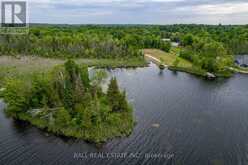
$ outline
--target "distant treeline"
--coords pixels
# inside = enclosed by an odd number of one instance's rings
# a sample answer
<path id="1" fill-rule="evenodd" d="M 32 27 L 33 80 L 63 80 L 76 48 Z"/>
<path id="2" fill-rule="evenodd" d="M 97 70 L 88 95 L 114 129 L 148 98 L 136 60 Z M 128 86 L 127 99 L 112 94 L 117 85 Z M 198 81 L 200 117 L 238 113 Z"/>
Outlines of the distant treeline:
<path id="1" fill-rule="evenodd" d="M 170 43 L 160 40 L 167 37 L 173 41 L 182 43 L 185 36 L 190 34 L 195 37 L 196 37 L 199 42 L 215 41 L 222 45 L 229 54 L 244 54 L 248 53 L 248 25 L 233 26 L 229 25 L 178 25 L 166 25 L 162 26 L 154 25 L 66 25 L 32 24 L 30 27 L 30 33 L 27 35 L 0 35 L 0 53 L 6 55 L 14 55 L 19 54 L 36 55 L 50 57 L 63 57 L 67 56 L 76 57 L 99 58 L 119 58 L 142 57 L 141 48 L 158 48 L 166 51 L 170 51 Z"/>
<path id="2" fill-rule="evenodd" d="M 197 25 L 191 24 L 193 25 L 180 25 L 160 26 L 158 27 L 162 34 L 160 35 L 163 37 L 168 37 L 175 41 L 182 41 L 182 39 L 185 35 L 190 34 L 191 34 L 199 39 L 207 41 L 208 40 L 213 40 L 217 42 L 220 42 L 228 52 L 230 54 L 248 54 L 248 25 Z"/>
<path id="3" fill-rule="evenodd" d="M 151 31 L 144 35 L 139 32 L 139 29 L 131 28 L 116 29 L 116 27 L 111 27 L 85 26 L 81 27 L 77 26 L 51 26 L 49 25 L 45 26 L 39 26 L 31 27 L 28 35 L 0 35 L 0 55 L 35 55 L 47 57 L 71 57 L 94 58 L 120 58 L 124 59 L 135 58 L 143 58 L 141 48 L 158 48 L 166 51 L 170 51 L 170 43 L 162 41 L 160 36 L 155 34 Z"/>

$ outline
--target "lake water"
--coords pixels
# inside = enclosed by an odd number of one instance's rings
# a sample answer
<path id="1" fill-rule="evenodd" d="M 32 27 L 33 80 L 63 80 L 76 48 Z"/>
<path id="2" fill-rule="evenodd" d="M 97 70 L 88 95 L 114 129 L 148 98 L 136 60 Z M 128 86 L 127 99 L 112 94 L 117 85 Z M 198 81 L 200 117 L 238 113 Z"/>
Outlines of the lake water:
<path id="1" fill-rule="evenodd" d="M 129 100 L 136 110 L 134 112 L 137 123 L 131 136 L 126 138 L 115 139 L 107 143 L 100 148 L 80 140 L 66 139 L 47 134 L 27 124 L 15 122 L 5 117 L 2 111 L 0 113 L 0 164 L 37 165 L 42 164 L 72 164 L 95 165 L 148 165 L 146 164 L 163 165 L 248 165 L 248 76 L 238 74 L 229 79 L 209 81 L 184 73 L 177 73 L 166 70 L 161 74 L 159 70 L 153 63 L 150 67 L 133 70 L 124 70 L 118 69 L 111 72 L 112 75 L 116 76 L 122 88 L 126 89 Z M 110 154 L 106 159 L 107 153 L 126 153 L 125 159 L 123 158 L 116 159 L 116 156 Z M 156 158 L 148 158 L 152 154 L 161 154 Z M 74 157 L 77 153 L 81 153 L 81 158 Z M 91 155 L 94 153 L 105 153 L 105 155 Z M 3 103 L 0 103 L 0 109 L 3 109 Z"/>
<path id="2" fill-rule="evenodd" d="M 236 58 L 240 63 L 241 64 L 247 64 L 248 66 L 248 55 L 237 55 Z"/>

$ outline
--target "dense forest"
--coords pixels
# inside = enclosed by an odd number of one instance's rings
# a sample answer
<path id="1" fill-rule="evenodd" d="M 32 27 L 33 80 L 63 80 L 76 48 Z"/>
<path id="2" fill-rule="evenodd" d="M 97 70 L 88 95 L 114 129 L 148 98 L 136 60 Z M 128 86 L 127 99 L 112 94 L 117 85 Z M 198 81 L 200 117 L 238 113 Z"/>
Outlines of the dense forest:
<path id="1" fill-rule="evenodd" d="M 0 53 L 3 55 L 34 55 L 46 57 L 64 57 L 99 58 L 119 58 L 123 59 L 132 58 L 136 58 L 143 59 L 143 55 L 140 49 L 146 47 L 154 47 L 168 50 L 170 45 L 169 43 L 165 43 L 160 40 L 160 37 L 154 35 L 152 36 L 148 35 L 143 38 L 137 38 L 138 34 L 135 34 L 134 30 L 130 35 L 128 31 L 120 31 L 113 27 L 109 28 L 99 27 L 90 27 L 86 26 L 80 27 L 61 27 L 57 26 L 51 27 L 44 26 L 40 27 L 32 27 L 29 34 L 25 35 L 0 35 Z M 138 44 L 142 41 L 142 45 Z"/>
<path id="2" fill-rule="evenodd" d="M 160 48 L 168 51 L 169 47 L 166 43 L 161 41 L 161 38 L 169 38 L 176 42 L 183 42 L 185 36 L 190 34 L 202 41 L 214 41 L 222 44 L 229 54 L 244 54 L 248 53 L 248 25 L 239 26 L 229 25 L 220 25 L 216 26 L 212 25 L 190 25 L 167 25 L 162 26 L 150 25 L 138 26 L 132 25 L 86 25 L 82 26 L 70 25 L 32 25 L 30 28 L 30 33 L 27 35 L 1 35 L 1 54 L 7 53 L 12 54 L 18 53 L 23 54 L 23 53 L 35 55 L 52 56 L 58 56 L 71 55 L 77 57 L 100 57 L 104 58 L 117 56 L 117 53 L 120 57 L 133 56 L 139 56 L 135 53 L 135 50 L 143 48 Z"/>
<path id="3" fill-rule="evenodd" d="M 98 71 L 94 74 L 93 78 L 89 79 L 88 70 L 87 66 L 79 66 L 73 60 L 69 60 L 63 65 L 57 66 L 49 72 L 41 73 L 34 73 L 33 75 L 26 78 L 22 77 L 17 78 L 15 77 L 6 80 L 5 90 L 2 96 L 7 104 L 6 114 L 12 118 L 26 121 L 42 129 L 45 129 L 56 134 L 72 137 L 81 138 L 96 143 L 100 143 L 112 138 L 116 137 L 129 135 L 132 131 L 134 124 L 132 109 L 127 101 L 125 92 L 120 91 L 116 78 L 111 79 L 107 92 L 103 93 L 101 86 L 102 80 L 106 77 L 106 73 L 102 71 Z"/>

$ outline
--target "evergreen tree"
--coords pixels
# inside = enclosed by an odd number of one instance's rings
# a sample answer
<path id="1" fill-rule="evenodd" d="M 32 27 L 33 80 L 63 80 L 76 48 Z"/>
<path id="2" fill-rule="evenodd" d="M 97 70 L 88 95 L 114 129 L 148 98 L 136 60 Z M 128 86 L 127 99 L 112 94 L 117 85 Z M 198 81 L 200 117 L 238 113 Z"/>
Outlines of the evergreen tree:
<path id="1" fill-rule="evenodd" d="M 121 93 L 118 86 L 117 80 L 116 78 L 112 78 L 110 82 L 107 94 L 110 105 L 112 107 L 112 111 L 116 112 L 117 111 L 127 111 L 128 109 L 128 104 L 126 98 L 126 94 L 125 92 Z"/>
<path id="2" fill-rule="evenodd" d="M 117 79 L 116 78 L 112 78 L 110 81 L 109 87 L 107 93 L 108 98 L 111 108 L 112 106 L 112 111 L 117 111 L 121 110 L 119 108 L 119 100 L 121 95 L 119 89 L 117 82 Z"/>
<path id="3" fill-rule="evenodd" d="M 122 111 L 128 111 L 128 107 L 129 109 L 128 104 L 126 97 L 126 92 L 124 91 L 121 95 L 121 96 L 119 100 L 119 109 Z"/>
<path id="4" fill-rule="evenodd" d="M 90 87 L 90 83 L 88 71 L 88 67 L 84 65 L 81 67 L 81 79 L 83 84 L 85 88 L 89 88 Z"/>
<path id="5" fill-rule="evenodd" d="M 61 128 L 68 127 L 70 125 L 71 121 L 71 117 L 67 110 L 66 110 L 63 108 L 62 108 L 58 110 L 55 115 L 55 121 L 56 127 Z"/>
<path id="6" fill-rule="evenodd" d="M 82 70 L 80 73 L 80 70 L 77 64 L 72 60 L 68 60 L 65 64 L 65 75 L 66 73 L 65 80 L 64 99 L 65 99 L 64 101 L 66 109 L 73 110 L 75 109 L 75 105 L 78 103 L 82 103 L 83 101 L 84 94 L 85 88 L 83 82 L 88 83 L 87 80 L 88 79 L 83 77 L 85 76 L 89 76 L 85 74 L 87 73 L 82 73 Z"/>

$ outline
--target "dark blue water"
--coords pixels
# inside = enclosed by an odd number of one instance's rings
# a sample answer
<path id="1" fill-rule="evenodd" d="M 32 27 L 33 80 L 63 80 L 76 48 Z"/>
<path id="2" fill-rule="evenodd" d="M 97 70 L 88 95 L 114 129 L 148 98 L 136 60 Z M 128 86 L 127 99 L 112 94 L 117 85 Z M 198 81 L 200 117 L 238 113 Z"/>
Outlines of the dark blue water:
<path id="1" fill-rule="evenodd" d="M 29 125 L 7 119 L 1 111 L 0 116 L 0 164 L 21 164 L 25 165 L 32 164 L 69 164 L 98 165 L 144 165 L 148 164 L 161 165 L 248 165 L 248 75 L 236 75 L 230 79 L 211 81 L 207 81 L 185 73 L 177 73 L 169 71 L 160 72 L 156 66 L 151 65 L 151 67 L 133 70 L 115 70 L 110 73 L 117 77 L 121 87 L 127 91 L 129 99 L 135 109 L 135 115 L 137 123 L 133 133 L 130 137 L 112 140 L 99 148 L 91 144 L 88 144 L 81 140 L 77 140 L 61 138 L 49 135 Z M 90 156 L 93 153 L 127 153 L 128 157 L 116 159 L 116 155 L 102 158 Z M 159 158 L 150 158 L 145 154 L 160 154 Z M 82 153 L 86 157 L 74 158 L 75 154 Z M 0 104 L 1 110 L 4 104 Z"/>

